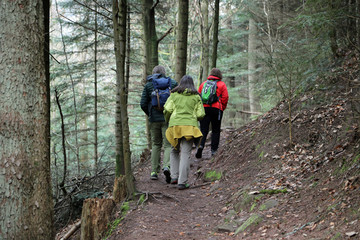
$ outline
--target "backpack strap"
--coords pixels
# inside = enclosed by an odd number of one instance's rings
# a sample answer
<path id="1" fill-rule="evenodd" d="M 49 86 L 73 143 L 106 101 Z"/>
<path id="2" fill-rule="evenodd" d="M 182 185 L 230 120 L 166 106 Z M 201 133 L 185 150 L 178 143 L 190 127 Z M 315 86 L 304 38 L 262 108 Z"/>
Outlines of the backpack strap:
<path id="1" fill-rule="evenodd" d="M 160 98 L 158 93 L 157 95 L 158 109 L 161 109 L 160 104 Z"/>

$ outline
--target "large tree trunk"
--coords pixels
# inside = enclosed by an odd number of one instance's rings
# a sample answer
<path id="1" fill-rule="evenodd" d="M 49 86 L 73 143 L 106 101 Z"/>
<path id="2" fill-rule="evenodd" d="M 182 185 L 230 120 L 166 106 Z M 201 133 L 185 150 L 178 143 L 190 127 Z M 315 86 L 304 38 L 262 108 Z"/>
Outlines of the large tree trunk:
<path id="1" fill-rule="evenodd" d="M 177 25 L 178 26 L 177 30 L 176 41 L 176 55 L 175 76 L 175 80 L 179 83 L 181 79 L 186 73 L 187 56 L 188 24 L 189 2 L 188 0 L 179 0 L 178 3 L 178 9 L 179 9 Z"/>
<path id="2" fill-rule="evenodd" d="M 127 103 L 126 96 L 127 98 L 127 91 L 125 77 L 125 59 L 126 37 L 126 22 L 127 0 L 120 0 L 119 4 L 118 0 L 113 0 L 113 11 L 114 33 L 114 42 L 116 61 L 116 80 L 117 85 L 116 120 L 116 125 L 118 128 L 121 123 L 121 133 L 119 128 L 114 131 L 123 136 L 118 136 L 117 141 L 120 141 L 122 138 L 122 149 L 118 149 L 115 151 L 123 151 L 123 162 L 125 170 L 127 193 L 128 197 L 132 197 L 135 190 L 135 186 L 132 173 L 131 166 L 131 162 L 130 139 L 129 141 L 130 134 L 128 122 Z M 120 177 L 119 176 L 117 171 L 116 177 Z M 118 196 L 114 196 L 115 200 Z M 117 201 L 121 201 L 118 198 Z"/>
<path id="3" fill-rule="evenodd" d="M 51 192 L 50 169 L 50 142 L 49 81 L 48 36 L 49 6 L 49 1 L 34 0 L 30 3 L 25 1 L 20 4 L 16 1 L 2 1 L 0 5 L 0 37 L 1 41 L 0 52 L 1 59 L 0 70 L 0 91 L 1 95 L 0 102 L 0 183 L 0 239 L 54 239 L 53 222 L 53 205 Z"/>

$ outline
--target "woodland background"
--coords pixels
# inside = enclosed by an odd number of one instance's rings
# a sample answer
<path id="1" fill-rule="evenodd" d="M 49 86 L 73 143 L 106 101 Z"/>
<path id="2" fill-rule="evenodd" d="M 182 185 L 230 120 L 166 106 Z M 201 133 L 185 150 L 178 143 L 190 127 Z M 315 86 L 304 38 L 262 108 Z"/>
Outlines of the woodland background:
<path id="1" fill-rule="evenodd" d="M 210 69 L 215 66 L 223 72 L 224 80 L 228 87 L 230 99 L 223 121 L 223 127 L 238 128 L 273 108 L 279 101 L 286 100 L 291 120 L 291 102 L 299 95 L 314 88 L 326 90 L 332 88 L 332 82 L 323 83 L 317 80 L 333 74 L 328 70 L 340 65 L 344 57 L 360 50 L 360 35 L 359 0 L 309 0 L 305 1 L 285 0 L 260 0 L 256 1 L 236 0 L 156 1 L 150 0 L 134 1 L 120 1 L 120 11 L 128 14 L 120 16 L 122 26 L 126 25 L 126 39 L 121 39 L 126 45 L 124 76 L 121 95 L 126 100 L 129 135 L 121 135 L 126 137 L 131 151 L 127 153 L 133 166 L 138 162 L 144 149 L 150 148 L 146 118 L 139 105 L 140 97 L 146 77 L 157 64 L 165 66 L 169 76 L 177 80 L 177 55 L 182 49 L 176 49 L 179 35 L 183 33 L 183 17 L 187 14 L 188 28 L 186 47 L 186 73 L 193 77 L 197 86 L 206 79 Z M 114 5 L 110 1 L 53 0 L 50 5 L 50 133 L 50 162 L 52 193 L 55 204 L 55 222 L 63 222 L 63 216 L 75 215 L 76 198 L 82 199 L 104 194 L 112 187 L 115 175 L 119 176 L 114 167 L 115 159 L 119 159 L 117 151 L 117 113 L 125 109 L 116 105 L 122 101 L 116 96 L 119 87 L 117 62 L 113 19 Z M 289 123 L 289 143 L 292 144 L 291 125 Z M 71 207 L 67 213 L 62 210 Z M 85 184 L 88 188 L 79 188 Z M 70 201 L 70 205 L 63 204 Z"/>
<path id="2" fill-rule="evenodd" d="M 292 99 L 295 95 L 315 86 L 317 77 L 327 73 L 329 67 L 342 57 L 346 48 L 357 48 L 359 41 L 359 1 L 305 1 L 266 0 L 262 1 L 219 1 L 219 28 L 214 30 L 215 1 L 189 1 L 189 26 L 186 73 L 194 77 L 197 85 L 207 77 L 211 63 L 211 52 L 215 45 L 213 38 L 214 31 L 218 31 L 217 59 L 216 66 L 222 70 L 230 95 L 229 107 L 225 112 L 223 126 L 238 127 L 270 109 L 281 99 Z M 115 61 L 111 14 L 111 3 L 107 1 L 86 2 L 76 1 L 54 1 L 51 8 L 51 91 L 51 146 L 53 185 L 55 189 L 61 179 L 63 166 L 61 123 L 56 97 L 57 91 L 64 118 L 69 177 L 76 176 L 93 175 L 98 170 L 113 164 L 115 156 L 114 122 L 115 110 Z M 158 44 L 158 63 L 165 66 L 169 76 L 175 78 L 175 46 L 178 9 L 172 1 L 129 1 L 128 29 L 129 49 L 127 59 L 129 85 L 128 106 L 132 160 L 134 164 L 147 145 L 145 116 L 138 105 L 145 79 L 144 46 L 144 7 L 151 7 L 155 12 L 156 33 Z"/>

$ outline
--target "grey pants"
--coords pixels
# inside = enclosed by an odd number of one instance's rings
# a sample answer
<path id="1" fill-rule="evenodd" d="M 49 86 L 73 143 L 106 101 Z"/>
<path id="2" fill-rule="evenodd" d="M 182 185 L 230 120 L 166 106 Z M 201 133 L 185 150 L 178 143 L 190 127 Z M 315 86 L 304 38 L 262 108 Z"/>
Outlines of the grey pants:
<path id="1" fill-rule="evenodd" d="M 184 138 L 180 138 L 178 142 L 177 149 L 173 148 L 172 146 L 172 148 L 170 156 L 170 164 L 171 178 L 174 179 L 178 179 L 178 184 L 186 184 L 188 181 L 188 176 L 190 169 L 190 163 L 191 151 L 194 140 L 195 139 L 192 139 L 188 141 Z"/>

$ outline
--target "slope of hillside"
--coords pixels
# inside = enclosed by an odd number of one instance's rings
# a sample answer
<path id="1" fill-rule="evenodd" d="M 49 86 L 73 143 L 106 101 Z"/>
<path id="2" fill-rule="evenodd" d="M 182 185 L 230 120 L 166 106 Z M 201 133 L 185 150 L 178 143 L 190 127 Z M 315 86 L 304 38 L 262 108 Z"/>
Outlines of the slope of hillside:
<path id="1" fill-rule="evenodd" d="M 214 158 L 210 157 L 209 146 L 205 148 L 202 160 L 192 159 L 190 180 L 191 188 L 180 192 L 174 185 L 166 184 L 163 176 L 157 181 L 151 181 L 149 156 L 145 155 L 143 160 L 135 171 L 136 186 L 138 191 L 143 194 L 142 200 L 130 202 L 128 211 L 122 221 L 117 221 L 107 239 L 300 239 L 360 239 L 360 131 L 359 68 L 358 61 L 350 57 L 342 67 L 333 71 L 333 76 L 322 80 L 316 87 L 294 101 L 292 105 L 292 137 L 293 143 L 289 145 L 289 130 L 288 107 L 286 102 L 282 102 L 270 111 L 240 129 L 226 129 L 222 131 L 221 147 Z M 120 209 L 113 218 L 121 219 Z"/>
<path id="2" fill-rule="evenodd" d="M 358 69 L 351 58 L 332 76 L 323 80 L 324 86 L 329 86 L 330 81 L 333 87 L 321 88 L 321 83 L 314 89 L 292 103 L 292 136 L 293 144 L 289 144 L 289 124 L 287 103 L 283 102 L 273 109 L 256 120 L 237 130 L 223 130 L 222 135 L 222 146 L 215 158 L 211 158 L 208 151 L 200 162 L 193 158 L 191 181 L 193 185 L 188 191 L 178 191 L 173 186 L 167 185 L 162 181 L 155 183 L 148 180 L 149 170 L 141 167 L 137 178 L 138 189 L 155 193 L 148 204 L 129 213 L 122 225 L 118 229 L 118 234 L 110 239 L 224 239 L 335 239 L 360 238 L 360 153 Z M 205 178 L 211 173 L 216 177 L 215 171 L 221 174 L 221 178 L 208 185 Z"/>

